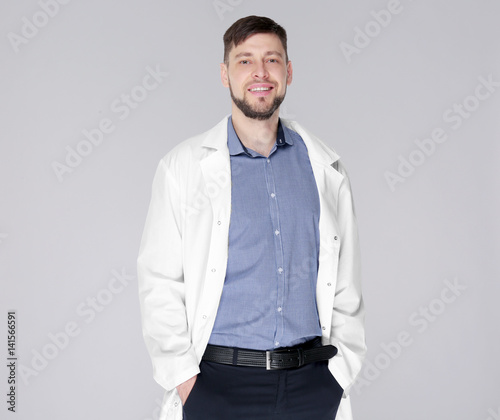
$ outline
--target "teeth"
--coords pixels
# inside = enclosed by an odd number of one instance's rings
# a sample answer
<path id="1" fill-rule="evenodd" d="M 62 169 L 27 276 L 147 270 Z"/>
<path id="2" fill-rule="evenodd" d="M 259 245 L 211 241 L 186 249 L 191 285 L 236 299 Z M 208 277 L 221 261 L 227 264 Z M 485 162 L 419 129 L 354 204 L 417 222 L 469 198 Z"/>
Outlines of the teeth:
<path id="1" fill-rule="evenodd" d="M 252 92 L 259 91 L 266 91 L 271 90 L 271 88 L 261 87 L 257 88 L 255 88 L 251 89 Z"/>

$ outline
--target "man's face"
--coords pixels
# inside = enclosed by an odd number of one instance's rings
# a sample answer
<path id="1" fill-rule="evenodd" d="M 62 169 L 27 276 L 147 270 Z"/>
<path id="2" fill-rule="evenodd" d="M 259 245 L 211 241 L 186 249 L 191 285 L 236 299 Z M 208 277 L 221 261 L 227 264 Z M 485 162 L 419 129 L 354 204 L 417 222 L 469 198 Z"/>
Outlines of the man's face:
<path id="1" fill-rule="evenodd" d="M 252 35 L 237 47 L 233 47 L 229 54 L 229 61 L 228 65 L 221 63 L 221 78 L 224 86 L 229 87 L 232 100 L 237 107 L 246 117 L 261 120 L 267 120 L 277 111 L 285 96 L 287 86 L 292 82 L 292 66 L 290 61 L 286 64 L 286 57 L 284 49 L 278 36 L 274 34 L 263 33 Z"/>

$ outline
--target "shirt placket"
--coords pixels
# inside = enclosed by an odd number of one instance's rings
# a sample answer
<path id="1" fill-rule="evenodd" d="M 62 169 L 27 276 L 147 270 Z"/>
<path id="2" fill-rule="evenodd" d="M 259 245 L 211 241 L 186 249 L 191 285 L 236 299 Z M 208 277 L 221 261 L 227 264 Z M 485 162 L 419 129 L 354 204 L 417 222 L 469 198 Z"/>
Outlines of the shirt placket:
<path id="1" fill-rule="evenodd" d="M 266 183 L 269 200 L 270 211 L 273 233 L 276 262 L 276 284 L 277 296 L 275 304 L 275 325 L 274 348 L 280 347 L 280 343 L 284 334 L 284 301 L 285 279 L 286 273 L 284 267 L 284 257 L 280 221 L 279 207 L 278 202 L 279 198 L 276 191 L 275 177 L 273 171 L 272 160 L 270 157 L 265 160 L 265 165 Z"/>

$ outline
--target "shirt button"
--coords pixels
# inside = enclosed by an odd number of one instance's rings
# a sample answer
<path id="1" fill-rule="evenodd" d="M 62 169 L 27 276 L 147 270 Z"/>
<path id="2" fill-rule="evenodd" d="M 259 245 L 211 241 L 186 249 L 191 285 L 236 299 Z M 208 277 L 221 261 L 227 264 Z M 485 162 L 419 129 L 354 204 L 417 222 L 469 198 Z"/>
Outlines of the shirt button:
<path id="1" fill-rule="evenodd" d="M 273 199 L 275 197 L 275 193 L 274 192 L 270 194 Z"/>
<path id="2" fill-rule="evenodd" d="M 276 234 L 274 235 L 279 235 L 280 231 L 279 233 L 279 230 L 276 229 L 274 233 Z"/>
<path id="3" fill-rule="evenodd" d="M 221 221 L 220 220 L 216 222 L 218 223 L 216 224 L 221 225 Z"/>
<path id="4" fill-rule="evenodd" d="M 267 159 L 267 163 L 270 163 L 270 159 Z"/>
<path id="5" fill-rule="evenodd" d="M 203 315 L 202 317 L 203 319 L 207 319 L 207 315 Z"/>
<path id="6" fill-rule="evenodd" d="M 277 308 L 278 312 L 281 312 L 282 311 L 282 307 L 281 306 Z"/>
<path id="7" fill-rule="evenodd" d="M 323 325 L 322 330 L 326 330 L 326 327 L 324 326 Z"/>
<path id="8" fill-rule="evenodd" d="M 331 286 L 331 283 L 327 283 L 327 286 Z"/>
<path id="9" fill-rule="evenodd" d="M 274 343 L 276 347 L 278 347 L 280 343 L 277 341 Z"/>
<path id="10" fill-rule="evenodd" d="M 280 274 L 283 272 L 283 268 L 281 267 L 280 268 L 279 266 L 278 271 Z"/>
<path id="11" fill-rule="evenodd" d="M 211 269 L 212 272 L 216 272 L 216 269 L 214 268 Z"/>
<path id="12" fill-rule="evenodd" d="M 334 236 L 334 240 L 338 240 L 338 237 L 336 236 Z"/>

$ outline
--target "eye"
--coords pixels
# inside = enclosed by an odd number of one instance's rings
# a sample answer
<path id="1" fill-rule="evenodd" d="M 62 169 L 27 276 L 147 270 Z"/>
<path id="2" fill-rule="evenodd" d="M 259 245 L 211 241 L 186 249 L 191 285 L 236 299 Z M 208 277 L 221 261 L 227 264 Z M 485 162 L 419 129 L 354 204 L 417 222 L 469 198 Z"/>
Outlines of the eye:
<path id="1" fill-rule="evenodd" d="M 241 59 L 240 64 L 248 64 L 249 62 L 249 60 L 242 60 Z"/>
<path id="2" fill-rule="evenodd" d="M 280 62 L 276 59 L 272 58 L 268 60 L 269 62 L 273 63 L 277 63 Z"/>

